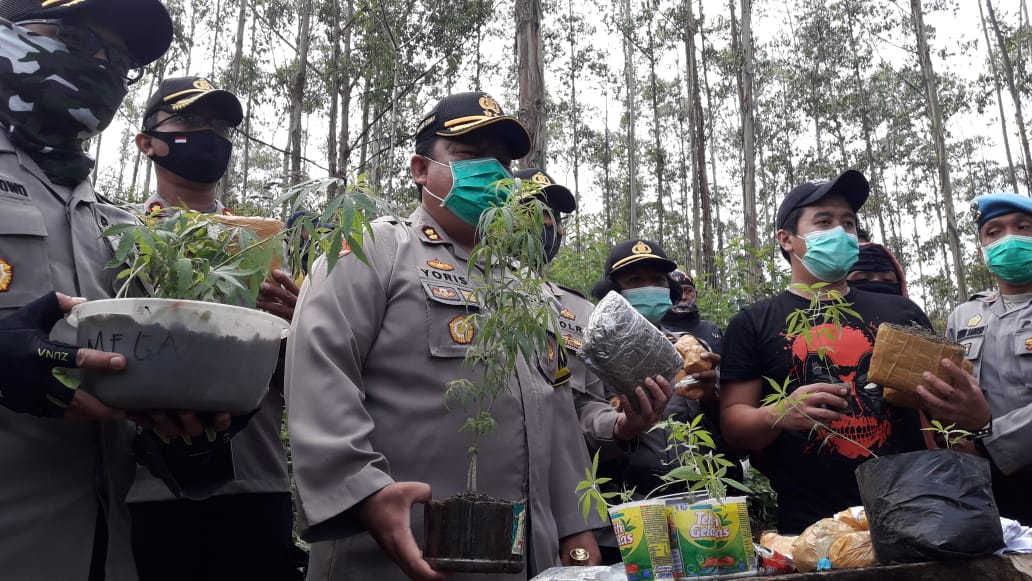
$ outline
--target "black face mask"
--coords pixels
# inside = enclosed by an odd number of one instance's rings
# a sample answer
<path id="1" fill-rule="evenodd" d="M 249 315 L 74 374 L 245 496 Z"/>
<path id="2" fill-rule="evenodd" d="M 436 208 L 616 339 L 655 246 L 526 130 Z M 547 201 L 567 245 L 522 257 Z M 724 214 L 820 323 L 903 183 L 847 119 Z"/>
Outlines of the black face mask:
<path id="1" fill-rule="evenodd" d="M 561 248 L 562 240 L 562 234 L 556 231 L 555 227 L 546 225 L 542 235 L 542 240 L 545 251 L 545 262 L 550 263 L 556 256 Z"/>
<path id="2" fill-rule="evenodd" d="M 158 165 L 183 178 L 193 182 L 208 184 L 216 182 L 225 174 L 232 151 L 232 142 L 211 129 L 197 131 L 177 132 L 144 131 L 144 133 L 160 140 L 168 146 L 169 152 L 165 157 L 150 156 L 151 160 Z"/>
<path id="3" fill-rule="evenodd" d="M 860 280 L 848 281 L 849 286 L 865 291 L 883 294 L 902 295 L 901 286 L 899 282 Z"/>

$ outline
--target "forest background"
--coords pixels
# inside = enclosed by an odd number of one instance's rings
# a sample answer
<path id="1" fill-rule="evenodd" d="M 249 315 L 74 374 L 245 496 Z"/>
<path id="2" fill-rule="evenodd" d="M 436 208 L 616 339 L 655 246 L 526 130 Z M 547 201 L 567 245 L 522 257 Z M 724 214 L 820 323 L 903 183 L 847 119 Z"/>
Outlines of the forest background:
<path id="1" fill-rule="evenodd" d="M 415 125 L 438 98 L 454 91 L 487 90 L 529 126 L 534 147 L 522 165 L 542 167 L 577 195 L 581 210 L 567 219 L 564 249 L 550 268 L 550 278 L 586 292 L 601 275 L 606 254 L 615 242 L 632 236 L 655 240 L 697 280 L 703 315 L 723 326 L 739 307 L 786 288 L 786 268 L 773 243 L 773 214 L 791 186 L 853 167 L 866 173 L 873 193 L 861 215 L 862 225 L 897 255 L 908 276 L 910 294 L 940 327 L 951 309 L 972 292 L 993 286 L 979 256 L 968 201 L 979 194 L 1005 190 L 1032 196 L 1031 162 L 1025 116 L 1030 112 L 1032 32 L 1026 0 L 335 0 L 167 0 L 177 30 L 171 50 L 133 87 L 112 127 L 89 145 L 98 162 L 92 178 L 98 190 L 117 200 L 140 203 L 154 191 L 151 167 L 133 145 L 145 100 L 164 76 L 203 75 L 237 94 L 245 110 L 229 172 L 220 187 L 220 197 L 238 214 L 284 216 L 274 201 L 293 184 L 329 176 L 354 181 L 359 174 L 404 217 L 417 202 L 408 172 Z"/>

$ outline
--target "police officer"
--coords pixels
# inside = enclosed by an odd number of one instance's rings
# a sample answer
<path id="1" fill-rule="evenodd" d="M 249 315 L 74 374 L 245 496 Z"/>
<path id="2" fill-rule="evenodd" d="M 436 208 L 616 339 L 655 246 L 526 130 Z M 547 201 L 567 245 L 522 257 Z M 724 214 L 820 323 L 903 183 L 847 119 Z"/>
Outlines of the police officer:
<path id="1" fill-rule="evenodd" d="M 917 388 L 929 416 L 973 433 L 971 451 L 987 458 L 991 464 L 994 495 L 1001 515 L 1032 525 L 1032 503 L 1028 500 L 1032 486 L 1032 320 L 1032 199 L 1011 192 L 979 196 L 972 202 L 982 258 L 998 284 L 998 290 L 978 293 L 950 313 L 946 335 L 965 346 L 968 359 L 973 363 L 973 373 L 969 374 L 947 360 L 941 363 L 953 378 L 952 385 L 929 373 L 924 374 L 925 383 Z"/>
<path id="2" fill-rule="evenodd" d="M 104 202 L 93 190 L 87 178 L 94 162 L 83 152 L 83 142 L 109 125 L 131 82 L 139 78 L 140 68 L 161 56 L 170 44 L 173 28 L 167 10 L 156 0 L 86 0 L 42 3 L 29 0 L 0 0 L 0 221 L 0 364 L 0 467 L 6 476 L 0 486 L 0 571 L 9 579 L 135 579 L 128 541 L 128 520 L 124 497 L 132 476 L 131 429 L 124 411 L 108 408 L 78 389 L 73 379 L 56 380 L 54 368 L 79 366 L 115 371 L 126 367 L 124 356 L 74 348 L 75 332 L 61 317 L 75 302 L 69 296 L 99 299 L 114 296 L 116 271 L 104 268 L 113 255 L 113 241 L 100 237 L 106 226 L 134 221 L 135 217 Z M 160 428 L 166 436 L 201 435 L 205 428 L 194 414 L 156 414 L 139 421 Z M 223 430 L 231 421 L 224 413 L 214 421 Z M 60 418 L 102 421 L 63 423 Z"/>
<path id="3" fill-rule="evenodd" d="M 133 520 L 133 548 L 141 581 L 168 579 L 272 579 L 288 581 L 299 577 L 295 561 L 304 561 L 304 554 L 292 544 L 293 511 L 285 454 L 280 435 L 284 405 L 282 381 L 274 381 L 255 416 L 231 444 L 236 478 L 205 498 L 177 499 L 166 486 L 141 466 L 128 498 Z M 164 78 L 146 104 L 141 132 L 134 138 L 139 150 L 153 162 L 158 190 L 143 206 L 148 214 L 165 214 L 182 207 L 204 213 L 230 213 L 216 197 L 216 186 L 227 170 L 232 150 L 230 132 L 242 122 L 244 112 L 235 94 L 218 88 L 203 76 Z M 291 320 L 298 290 L 290 276 L 277 269 L 271 275 L 280 284 L 263 283 L 257 306 Z M 223 522 L 219 527 L 198 527 L 198 523 Z"/>
<path id="4" fill-rule="evenodd" d="M 446 498 L 465 490 L 467 434 L 458 432 L 465 419 L 445 407 L 446 382 L 460 378 L 479 380 L 478 372 L 462 365 L 474 331 L 466 322 L 468 297 L 476 285 L 466 261 L 475 242 L 480 213 L 500 201 L 494 183 L 511 177 L 508 166 L 529 151 L 529 137 L 521 122 L 510 116 L 485 92 L 451 94 L 437 103 L 416 128 L 416 149 L 409 166 L 422 200 L 407 221 L 378 219 L 362 248 L 367 264 L 345 247 L 335 269 L 327 275 L 326 260 L 317 261 L 303 286 L 287 350 L 288 425 L 305 538 L 313 541 L 309 579 L 444 579 L 422 559 L 416 539 L 422 536 L 421 512 L 411 506 L 431 497 Z M 524 579 L 560 562 L 560 557 L 580 548 L 597 555 L 594 540 L 578 509 L 575 488 L 589 462 L 581 438 L 563 438 L 559 425 L 577 425 L 575 410 L 556 394 L 566 387 L 554 388 L 556 358 L 544 357 L 534 367 L 519 359 L 508 389 L 491 405 L 498 429 L 480 442 L 478 487 L 498 499 L 527 498 L 529 514 L 527 571 L 516 575 L 494 575 L 499 581 Z"/>

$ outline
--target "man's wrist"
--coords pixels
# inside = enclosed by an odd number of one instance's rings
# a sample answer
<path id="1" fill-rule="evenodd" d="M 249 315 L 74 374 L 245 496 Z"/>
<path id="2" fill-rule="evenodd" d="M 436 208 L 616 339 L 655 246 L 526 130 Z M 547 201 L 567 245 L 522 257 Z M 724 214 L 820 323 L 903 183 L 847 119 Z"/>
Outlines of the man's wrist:
<path id="1" fill-rule="evenodd" d="M 992 422 L 993 424 L 992 416 L 990 415 L 988 422 L 980 428 L 972 431 L 968 437 L 978 442 L 993 435 Z"/>

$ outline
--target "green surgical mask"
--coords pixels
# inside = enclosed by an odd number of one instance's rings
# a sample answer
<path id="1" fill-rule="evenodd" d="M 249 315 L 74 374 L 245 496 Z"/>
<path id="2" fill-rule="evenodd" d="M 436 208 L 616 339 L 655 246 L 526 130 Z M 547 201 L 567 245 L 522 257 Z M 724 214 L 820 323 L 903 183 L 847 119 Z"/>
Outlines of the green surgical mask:
<path id="1" fill-rule="evenodd" d="M 653 324 L 657 324 L 672 306 L 669 287 L 641 287 L 621 291 L 621 293 L 635 309 Z"/>
<path id="2" fill-rule="evenodd" d="M 1023 284 L 1032 282 L 1032 236 L 1007 235 L 983 247 L 983 252 L 987 266 L 992 273 L 1004 281 L 1013 284 Z"/>
<path id="3" fill-rule="evenodd" d="M 492 157 L 453 161 L 445 164 L 424 156 L 431 162 L 450 168 L 453 180 L 451 190 L 442 198 L 431 191 L 424 185 L 423 189 L 460 219 L 470 225 L 477 226 L 481 215 L 487 209 L 501 205 L 509 194 L 508 190 L 498 187 L 497 182 L 504 179 L 508 179 L 512 176 L 499 161 Z"/>

